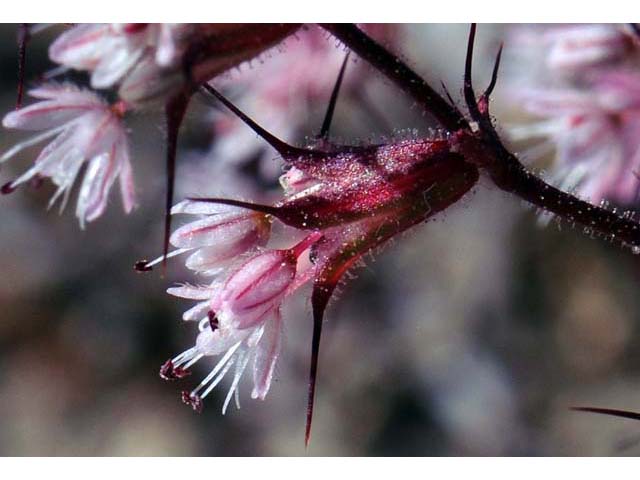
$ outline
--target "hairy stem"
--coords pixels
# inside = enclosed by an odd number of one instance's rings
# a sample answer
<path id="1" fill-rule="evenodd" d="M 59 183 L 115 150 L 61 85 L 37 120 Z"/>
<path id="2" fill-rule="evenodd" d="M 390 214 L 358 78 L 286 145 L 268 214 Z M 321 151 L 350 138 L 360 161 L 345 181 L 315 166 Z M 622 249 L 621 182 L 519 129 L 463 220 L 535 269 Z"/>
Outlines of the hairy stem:
<path id="1" fill-rule="evenodd" d="M 470 81 L 471 57 L 475 28 L 472 27 L 465 75 L 466 99 L 478 117 L 482 117 L 479 131 L 472 132 L 468 122 L 456 108 L 450 104 L 401 60 L 352 24 L 322 24 L 322 26 L 388 78 L 436 118 L 445 128 L 463 138 L 463 154 L 468 161 L 475 163 L 487 173 L 497 187 L 562 218 L 570 222 L 577 222 L 591 231 L 635 247 L 640 247 L 640 225 L 626 216 L 621 216 L 577 198 L 548 184 L 525 168 L 516 157 L 502 143 L 489 118 L 482 116 L 478 109 L 475 97 L 472 93 Z"/>

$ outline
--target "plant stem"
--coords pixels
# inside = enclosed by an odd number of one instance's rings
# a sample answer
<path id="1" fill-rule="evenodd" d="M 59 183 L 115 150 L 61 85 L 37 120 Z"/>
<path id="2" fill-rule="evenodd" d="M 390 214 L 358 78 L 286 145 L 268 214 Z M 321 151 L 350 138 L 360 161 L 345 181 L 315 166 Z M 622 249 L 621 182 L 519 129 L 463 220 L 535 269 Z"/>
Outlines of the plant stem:
<path id="1" fill-rule="evenodd" d="M 464 116 L 400 59 L 370 37 L 353 24 L 322 24 L 321 26 L 334 35 L 350 49 L 355 52 L 388 78 L 426 110 L 432 114 L 445 128 L 463 138 L 463 145 L 462 153 L 469 162 L 474 163 L 487 172 L 495 185 L 499 188 L 560 217 L 565 220 L 579 223 L 591 231 L 597 232 L 608 238 L 617 240 L 632 247 L 640 248 L 640 225 L 627 216 L 622 216 L 579 199 L 548 184 L 525 168 L 517 158 L 502 143 L 493 126 L 473 132 Z"/>

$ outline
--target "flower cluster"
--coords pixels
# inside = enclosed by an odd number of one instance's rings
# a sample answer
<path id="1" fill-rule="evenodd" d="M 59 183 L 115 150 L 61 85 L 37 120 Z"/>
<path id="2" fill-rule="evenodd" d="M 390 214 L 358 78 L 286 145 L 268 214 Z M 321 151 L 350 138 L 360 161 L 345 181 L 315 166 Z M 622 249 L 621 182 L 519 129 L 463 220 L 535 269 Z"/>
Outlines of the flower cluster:
<path id="1" fill-rule="evenodd" d="M 553 179 L 563 190 L 574 190 L 594 203 L 610 200 L 629 205 L 636 202 L 640 186 L 640 75 L 638 41 L 627 27 L 612 25 L 580 25 L 537 28 L 533 29 L 521 27 L 513 32 L 509 45 L 514 53 L 513 66 L 522 73 L 510 76 L 510 97 L 529 114 L 539 119 L 535 122 L 519 125 L 509 130 L 512 140 L 545 139 L 530 150 L 530 157 L 542 156 L 555 148 L 556 154 L 551 171 Z M 521 67 L 525 61 L 528 68 Z"/>
<path id="2" fill-rule="evenodd" d="M 186 261 L 186 266 L 212 281 L 202 286 L 185 285 L 171 288 L 167 292 L 174 296 L 199 301 L 183 314 L 183 321 L 198 321 L 199 333 L 194 347 L 167 361 L 160 370 L 161 377 L 170 380 L 185 377 L 190 367 L 204 357 L 222 356 L 206 378 L 191 392 L 183 392 L 183 400 L 197 410 L 202 409 L 202 401 L 224 377 L 235 363 L 234 379 L 223 407 L 224 414 L 234 391 L 239 408 L 238 383 L 249 362 L 253 362 L 254 387 L 251 397 L 264 399 L 269 389 L 280 348 L 282 333 L 281 302 L 309 278 L 306 274 L 311 264 L 301 258 L 322 235 L 314 231 L 290 249 L 263 249 L 270 237 L 270 220 L 266 214 L 236 207 L 187 200 L 177 204 L 171 213 L 197 215 L 202 217 L 175 230 L 170 240 L 177 249 L 170 256 L 191 252 Z M 147 269 L 163 259 L 148 263 Z"/>
<path id="3" fill-rule="evenodd" d="M 176 66 L 185 48 L 184 39 L 191 27 L 185 24 L 81 24 L 71 28 L 59 36 L 50 47 L 49 54 L 51 60 L 68 68 L 90 72 L 92 87 L 98 89 L 108 88 L 123 81 L 120 93 L 125 98 L 129 99 L 141 79 L 155 77 L 155 81 L 167 82 L 166 75 L 158 75 L 162 69 L 169 69 Z"/>
<path id="4" fill-rule="evenodd" d="M 0 157 L 0 163 L 8 160 L 26 148 L 49 139 L 53 139 L 39 154 L 33 167 L 21 176 L 2 187 L 2 193 L 9 193 L 23 183 L 49 177 L 58 188 L 50 204 L 63 196 L 62 207 L 66 204 L 70 190 L 83 165 L 87 165 L 77 204 L 76 214 L 82 227 L 102 214 L 107 204 L 109 190 L 117 178 L 120 182 L 124 210 L 129 213 L 135 205 L 134 187 L 125 125 L 123 119 L 126 112 L 143 108 L 157 101 L 168 103 L 176 96 L 189 96 L 197 83 L 210 79 L 269 48 L 296 29 L 298 25 L 194 24 L 80 24 L 68 28 L 49 47 L 49 58 L 60 65 L 53 73 L 60 75 L 71 69 L 88 72 L 92 89 L 117 89 L 117 99 L 109 104 L 96 92 L 66 82 L 42 84 L 29 92 L 39 101 L 29 106 L 7 114 L 2 121 L 5 128 L 37 131 L 41 133 L 13 147 Z M 30 29 L 34 34 L 41 27 Z"/>
<path id="5" fill-rule="evenodd" d="M 46 84 L 29 91 L 30 95 L 40 100 L 34 104 L 6 115 L 2 121 L 3 127 L 42 132 L 37 135 L 13 147 L 0 157 L 0 163 L 8 160 L 24 149 L 49 139 L 54 139 L 39 153 L 34 165 L 18 178 L 4 185 L 2 193 L 9 193 L 20 185 L 35 179 L 49 177 L 58 188 L 50 202 L 50 206 L 63 195 L 62 209 L 66 203 L 71 189 L 84 163 L 88 163 L 78 197 L 76 214 L 82 227 L 102 214 L 107 204 L 109 192 L 114 182 L 119 179 L 123 208 L 128 214 L 135 205 L 135 194 L 126 133 L 121 119 L 127 107 L 123 101 L 110 105 L 94 93 L 68 84 Z"/>

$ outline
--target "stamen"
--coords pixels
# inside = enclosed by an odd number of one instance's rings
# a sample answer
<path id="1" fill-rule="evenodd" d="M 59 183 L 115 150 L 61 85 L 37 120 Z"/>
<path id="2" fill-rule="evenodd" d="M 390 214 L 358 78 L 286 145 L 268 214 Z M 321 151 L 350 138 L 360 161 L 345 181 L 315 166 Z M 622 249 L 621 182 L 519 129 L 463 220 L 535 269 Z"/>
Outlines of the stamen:
<path id="1" fill-rule="evenodd" d="M 212 380 L 215 376 L 224 366 L 229 360 L 240 346 L 242 342 L 240 341 L 230 348 L 210 373 L 202 381 L 193 391 L 195 394 L 199 391 Z M 205 392 L 203 395 L 203 399 L 218 382 L 214 382 Z"/>
<path id="2" fill-rule="evenodd" d="M 197 350 L 195 347 L 193 347 L 181 353 L 175 357 L 171 360 L 172 362 L 176 367 L 181 365 L 193 357 Z"/>
<path id="3" fill-rule="evenodd" d="M 153 266 L 157 265 L 165 259 L 171 258 L 191 250 L 192 249 L 186 248 L 181 248 L 183 249 L 178 249 L 171 252 L 166 255 L 162 255 L 151 261 L 143 260 L 138 261 L 134 265 L 134 270 L 141 272 L 145 272 L 153 270 Z"/>
<path id="4" fill-rule="evenodd" d="M 210 310 L 207 315 L 208 317 L 209 326 L 210 326 L 212 332 L 219 328 L 219 322 L 216 314 L 214 311 Z"/>
<path id="5" fill-rule="evenodd" d="M 149 261 L 145 260 L 139 260 L 141 261 L 137 261 L 134 265 L 134 270 L 138 271 L 139 272 L 145 272 L 152 271 L 153 267 L 149 266 Z"/>
<path id="6" fill-rule="evenodd" d="M 160 368 L 159 375 L 163 380 L 172 381 L 176 380 L 181 379 L 190 375 L 192 373 L 183 368 L 174 366 L 172 360 L 167 360 Z"/>
<path id="7" fill-rule="evenodd" d="M 226 375 L 230 368 L 234 365 L 236 359 L 231 359 L 226 365 L 224 369 L 223 369 L 203 393 L 202 398 L 205 398 L 222 380 Z"/>
<path id="8" fill-rule="evenodd" d="M 0 187 L 0 193 L 3 195 L 7 195 L 12 193 L 17 189 L 18 185 L 14 185 L 15 181 L 13 180 L 6 183 Z"/>
<path id="9" fill-rule="evenodd" d="M 198 361 L 204 356 L 203 354 L 199 354 L 195 356 L 192 359 L 186 363 L 183 368 L 186 369 L 190 368 L 193 365 Z"/>
<path id="10" fill-rule="evenodd" d="M 196 394 L 192 392 L 190 393 L 186 390 L 181 392 L 181 396 L 182 402 L 191 407 L 196 413 L 201 413 L 203 409 L 203 405 L 202 398 Z"/>
<path id="11" fill-rule="evenodd" d="M 223 405 L 222 414 L 224 415 L 228 406 L 233 395 L 237 390 L 239 382 L 246 367 L 248 363 L 250 356 L 246 351 L 242 351 L 239 356 L 233 381 L 229 391 L 226 397 Z M 239 401 L 240 400 L 236 399 L 236 404 L 238 408 L 240 408 Z"/>

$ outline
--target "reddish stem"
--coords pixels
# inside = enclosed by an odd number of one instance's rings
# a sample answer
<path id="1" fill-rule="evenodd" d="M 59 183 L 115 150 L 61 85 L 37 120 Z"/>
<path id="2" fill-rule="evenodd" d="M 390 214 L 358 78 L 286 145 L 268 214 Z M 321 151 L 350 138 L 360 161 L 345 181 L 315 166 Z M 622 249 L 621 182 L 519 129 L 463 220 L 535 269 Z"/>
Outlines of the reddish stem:
<path id="1" fill-rule="evenodd" d="M 472 26 L 465 72 L 465 99 L 474 118 L 480 125 L 479 132 L 472 132 L 467 121 L 455 107 L 451 105 L 399 58 L 388 51 L 353 24 L 322 24 L 322 26 L 387 77 L 430 113 L 446 128 L 452 132 L 460 139 L 461 149 L 467 161 L 475 163 L 486 171 L 497 187 L 523 199 L 570 222 L 576 222 L 611 239 L 616 239 L 634 247 L 640 247 L 640 227 L 636 222 L 579 199 L 548 184 L 527 170 L 513 154 L 504 146 L 490 120 L 479 111 L 470 78 L 475 27 Z"/>

